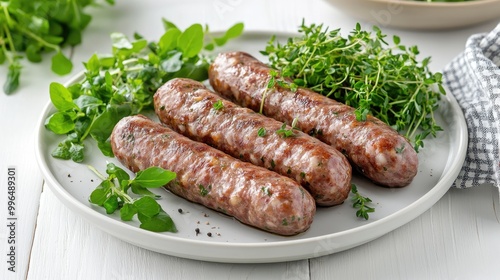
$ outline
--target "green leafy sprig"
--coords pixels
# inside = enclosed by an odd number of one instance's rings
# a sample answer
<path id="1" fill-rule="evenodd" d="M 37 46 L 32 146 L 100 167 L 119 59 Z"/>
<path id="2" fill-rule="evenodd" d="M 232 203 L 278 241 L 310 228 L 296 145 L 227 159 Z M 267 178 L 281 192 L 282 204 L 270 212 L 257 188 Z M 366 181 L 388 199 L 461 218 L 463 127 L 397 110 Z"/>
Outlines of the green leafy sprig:
<path id="1" fill-rule="evenodd" d="M 66 88 L 58 83 L 51 83 L 50 88 L 50 98 L 57 111 L 47 118 L 45 124 L 46 128 L 55 133 L 66 136 L 52 153 L 53 157 L 64 159 L 71 159 L 76 162 L 84 161 L 84 140 L 90 136 L 97 144 L 102 153 L 107 156 L 114 156 L 109 142 L 109 137 L 115 124 L 123 117 L 136 114 L 152 108 L 154 92 L 168 80 L 178 77 L 183 77 L 201 81 L 206 80 L 208 76 L 208 67 L 212 58 L 203 48 L 211 49 L 214 45 L 219 46 L 227 41 L 240 35 L 244 25 L 240 23 L 236 24 L 220 37 L 208 37 L 208 27 L 203 28 L 201 24 L 193 24 L 183 31 L 167 20 L 162 20 L 166 30 L 159 40 L 149 42 L 140 35 L 135 33 L 134 39 L 130 40 L 124 34 L 116 33 L 111 34 L 112 44 L 112 55 L 102 56 L 95 54 L 85 63 L 85 71 L 83 80 Z"/>
<path id="2" fill-rule="evenodd" d="M 122 221 L 131 221 L 136 214 L 141 223 L 140 227 L 144 229 L 156 232 L 177 232 L 176 226 L 171 218 L 161 207 L 156 200 L 159 197 L 147 188 L 158 188 L 164 186 L 176 177 L 176 173 L 157 167 L 151 167 L 141 171 L 137 172 L 135 178 L 131 179 L 128 173 L 123 170 L 112 163 L 108 163 L 106 169 L 107 177 L 98 172 L 94 167 L 88 166 L 102 181 L 90 195 L 89 201 L 94 204 L 104 208 L 107 214 L 112 214 L 119 209 Z M 135 198 L 128 194 L 129 190 L 136 196 Z"/>
<path id="3" fill-rule="evenodd" d="M 286 123 L 283 123 L 280 129 L 276 130 L 276 133 L 284 138 L 291 137 L 295 135 L 295 130 L 299 130 L 299 128 L 297 126 L 298 118 L 294 118 L 291 125 L 291 128 L 287 129 Z"/>
<path id="4" fill-rule="evenodd" d="M 62 50 L 63 46 L 74 46 L 80 44 L 82 39 L 82 32 L 93 18 L 83 10 L 88 6 L 97 4 L 98 0 L 70 0 L 66 1 L 54 0 L 5 0 L 0 2 L 0 65 L 7 61 L 8 68 L 7 77 L 3 86 L 4 93 L 9 94 L 13 93 L 19 86 L 22 66 L 21 59 L 25 56 L 29 62 L 36 63 L 42 61 L 43 53 L 56 51 L 51 60 L 51 69 L 55 74 L 64 75 L 70 73 L 73 65 L 70 59 L 63 54 Z M 114 5 L 114 0 L 104 0 L 109 4 Z"/>
<path id="5" fill-rule="evenodd" d="M 283 88 L 289 89 L 294 92 L 297 90 L 297 85 L 293 83 L 289 83 L 279 76 L 278 72 L 272 69 L 269 71 L 270 77 L 266 87 L 262 93 L 261 103 L 260 106 L 259 113 L 263 115 L 263 109 L 264 105 L 267 95 L 271 93 L 275 86 L 279 86 Z"/>
<path id="6" fill-rule="evenodd" d="M 279 71 L 282 78 L 290 78 L 296 86 L 311 88 L 312 90 L 356 108 L 356 117 L 362 121 L 370 113 L 396 129 L 413 142 L 416 150 L 424 145 L 423 140 L 429 135 L 436 136 L 436 132 L 443 130 L 436 124 L 434 113 L 438 106 L 438 102 L 445 91 L 442 85 L 442 74 L 429 71 L 428 65 L 430 61 L 429 57 L 420 61 L 416 58 L 419 53 L 417 46 L 407 47 L 401 44 L 398 36 L 393 37 L 393 47 L 386 42 L 386 35 L 375 25 L 372 32 L 362 30 L 360 24 L 347 36 L 343 36 L 338 29 L 330 31 L 322 25 L 311 24 L 307 26 L 302 22 L 299 31 L 302 35 L 282 43 L 276 42 L 274 36 L 268 43 L 262 54 L 268 56 L 270 65 Z"/>
<path id="7" fill-rule="evenodd" d="M 373 201 L 370 198 L 360 195 L 355 184 L 351 184 L 351 191 L 354 196 L 352 197 L 353 207 L 354 208 L 358 209 L 356 212 L 356 216 L 364 219 L 367 220 L 369 219 L 369 213 L 371 213 L 375 212 L 375 208 L 368 205 Z"/>

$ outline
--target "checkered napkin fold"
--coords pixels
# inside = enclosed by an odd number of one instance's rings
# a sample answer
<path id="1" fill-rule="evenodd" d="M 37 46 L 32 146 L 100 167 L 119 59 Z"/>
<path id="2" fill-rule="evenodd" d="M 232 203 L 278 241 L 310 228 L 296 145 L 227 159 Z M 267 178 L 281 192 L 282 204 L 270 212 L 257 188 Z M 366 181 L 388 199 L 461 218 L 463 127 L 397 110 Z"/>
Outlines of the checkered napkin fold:
<path id="1" fill-rule="evenodd" d="M 489 33 L 472 35 L 466 42 L 465 50 L 448 64 L 443 71 L 445 85 L 457 100 L 464 114 L 468 128 L 468 134 L 469 140 L 466 158 L 463 166 L 453 186 L 459 188 L 473 187 L 485 183 L 493 184 L 498 187 L 500 183 L 500 156 L 499 152 L 500 132 L 500 24 Z"/>

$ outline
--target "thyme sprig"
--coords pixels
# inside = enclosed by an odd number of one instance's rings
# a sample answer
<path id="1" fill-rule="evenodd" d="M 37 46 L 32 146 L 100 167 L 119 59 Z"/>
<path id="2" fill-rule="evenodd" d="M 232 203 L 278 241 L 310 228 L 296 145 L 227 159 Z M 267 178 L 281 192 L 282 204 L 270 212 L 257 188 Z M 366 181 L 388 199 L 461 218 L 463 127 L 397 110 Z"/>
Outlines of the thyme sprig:
<path id="1" fill-rule="evenodd" d="M 351 191 L 354 196 L 352 197 L 353 207 L 354 208 L 358 209 L 356 212 L 356 216 L 364 219 L 367 220 L 369 219 L 369 213 L 371 213 L 375 212 L 375 208 L 368 205 L 373 201 L 370 198 L 360 195 L 355 184 L 351 184 Z"/>
<path id="2" fill-rule="evenodd" d="M 396 129 L 412 141 L 416 150 L 424 145 L 423 140 L 430 135 L 434 136 L 443 129 L 435 122 L 434 114 L 441 96 L 445 91 L 442 85 L 442 73 L 433 73 L 429 70 L 430 56 L 420 61 L 417 57 L 419 51 L 417 46 L 405 47 L 398 36 L 393 36 L 393 47 L 386 42 L 386 36 L 377 26 L 373 27 L 373 33 L 361 29 L 360 23 L 348 36 L 343 36 L 339 29 L 330 31 L 322 25 L 305 25 L 303 21 L 299 29 L 301 37 L 291 38 L 285 43 L 278 43 L 273 36 L 262 53 L 268 57 L 270 66 L 278 70 L 282 78 L 291 78 L 295 86 L 307 87 L 317 92 L 356 108 L 356 115 L 359 120 L 364 120 L 368 114 L 373 115 Z"/>

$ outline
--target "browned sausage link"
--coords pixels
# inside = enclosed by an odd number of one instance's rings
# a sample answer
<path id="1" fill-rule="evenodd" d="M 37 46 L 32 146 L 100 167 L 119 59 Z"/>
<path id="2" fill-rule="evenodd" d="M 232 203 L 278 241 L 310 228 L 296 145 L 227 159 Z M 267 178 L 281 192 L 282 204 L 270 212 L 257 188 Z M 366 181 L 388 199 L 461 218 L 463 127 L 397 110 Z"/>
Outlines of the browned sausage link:
<path id="1" fill-rule="evenodd" d="M 200 82 L 188 79 L 177 78 L 168 82 L 157 91 L 154 97 L 155 111 L 161 121 L 178 132 L 194 140 L 206 143 L 230 155 L 277 172 L 282 175 L 287 176 L 302 184 L 312 195 L 318 205 L 329 206 L 340 204 L 346 199 L 350 191 L 351 167 L 347 159 L 339 152 L 332 147 L 299 131 L 295 131 L 291 137 L 284 137 L 278 133 L 281 128 L 282 123 L 235 104 L 222 98 L 209 90 Z M 265 135 L 258 136 L 261 129 L 265 130 Z M 289 126 L 285 129 L 291 130 Z"/>
<path id="2" fill-rule="evenodd" d="M 257 111 L 260 109 L 262 97 L 265 92 L 263 113 L 268 116 L 290 124 L 294 118 L 298 117 L 298 126 L 303 131 L 315 136 L 322 141 L 333 146 L 346 155 L 354 166 L 368 178 L 379 184 L 391 187 L 401 187 L 409 184 L 417 173 L 418 163 L 417 154 L 410 143 L 393 129 L 381 121 L 371 116 L 365 121 L 357 121 L 354 112 L 354 108 L 338 102 L 307 89 L 301 88 L 294 92 L 284 88 L 277 86 L 272 89 L 266 89 L 271 76 L 269 67 L 248 54 L 242 52 L 220 53 L 210 68 L 209 77 L 211 85 L 217 92 L 241 105 Z"/>
<path id="3" fill-rule="evenodd" d="M 111 136 L 111 143 L 113 151 L 118 160 L 134 172 L 153 166 L 158 166 L 172 171 L 177 174 L 177 178 L 165 187 L 172 192 L 189 200 L 234 217 L 244 223 L 267 231 L 282 235 L 293 235 L 307 230 L 312 222 L 316 209 L 312 196 L 295 181 L 263 168 L 236 159 L 203 143 L 193 141 L 177 133 L 163 125 L 155 122 L 143 116 L 133 116 L 122 119 L 115 127 Z"/>

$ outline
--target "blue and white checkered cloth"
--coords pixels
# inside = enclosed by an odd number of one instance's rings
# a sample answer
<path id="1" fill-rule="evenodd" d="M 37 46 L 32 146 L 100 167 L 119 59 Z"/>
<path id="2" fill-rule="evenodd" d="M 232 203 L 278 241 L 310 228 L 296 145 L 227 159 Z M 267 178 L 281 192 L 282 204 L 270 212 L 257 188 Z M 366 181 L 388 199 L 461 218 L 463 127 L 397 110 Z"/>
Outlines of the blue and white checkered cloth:
<path id="1" fill-rule="evenodd" d="M 465 162 L 455 182 L 453 187 L 462 188 L 474 187 L 484 183 L 493 184 L 498 187 L 500 183 L 500 155 L 499 151 L 500 133 L 500 23 L 494 30 L 489 33 L 472 35 L 467 41 L 464 51 L 447 65 L 443 71 L 444 83 L 457 100 L 464 113 L 468 128 L 469 143 Z"/>

